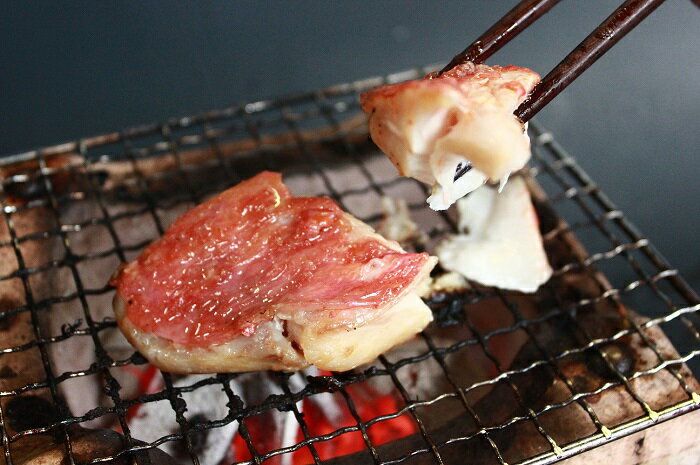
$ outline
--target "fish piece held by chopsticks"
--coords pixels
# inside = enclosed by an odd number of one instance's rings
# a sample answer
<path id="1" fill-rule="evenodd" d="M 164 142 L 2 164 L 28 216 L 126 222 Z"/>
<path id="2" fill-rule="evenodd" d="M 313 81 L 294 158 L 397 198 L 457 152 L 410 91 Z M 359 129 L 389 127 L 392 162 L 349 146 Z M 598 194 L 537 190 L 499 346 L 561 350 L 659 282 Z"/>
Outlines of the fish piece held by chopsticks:
<path id="1" fill-rule="evenodd" d="M 459 273 L 468 279 L 473 280 L 485 285 L 525 292 L 535 292 L 539 286 L 548 280 L 552 272 L 544 250 L 537 217 L 525 181 L 520 177 L 516 177 L 507 184 L 500 194 L 491 186 L 483 186 L 457 202 L 459 214 L 459 228 L 464 233 L 448 237 L 437 246 L 436 253 L 443 268 Z"/>
<path id="2" fill-rule="evenodd" d="M 490 66 L 468 62 L 438 76 L 434 72 L 423 79 L 382 86 L 361 95 L 362 109 L 370 115 L 369 128 L 373 140 L 395 165 L 401 175 L 414 178 L 434 187 L 428 202 L 434 210 L 443 210 L 487 181 L 505 183 L 510 173 L 523 167 L 530 157 L 530 143 L 526 132 L 513 113 L 540 79 L 538 74 L 528 69 L 514 66 Z"/>
<path id="3" fill-rule="evenodd" d="M 264 172 L 210 199 L 177 219 L 160 240 L 146 248 L 136 260 L 120 268 L 110 281 L 117 289 L 114 306 L 119 326 L 129 341 L 152 363 L 165 370 L 178 373 L 234 372 L 267 369 L 293 371 L 313 364 L 325 370 L 345 371 L 376 358 L 380 353 L 414 336 L 432 320 L 432 314 L 415 290 L 437 262 L 426 253 L 405 253 L 396 242 L 385 240 L 369 226 L 346 213 L 329 197 L 294 198 L 281 180 L 281 174 Z"/>

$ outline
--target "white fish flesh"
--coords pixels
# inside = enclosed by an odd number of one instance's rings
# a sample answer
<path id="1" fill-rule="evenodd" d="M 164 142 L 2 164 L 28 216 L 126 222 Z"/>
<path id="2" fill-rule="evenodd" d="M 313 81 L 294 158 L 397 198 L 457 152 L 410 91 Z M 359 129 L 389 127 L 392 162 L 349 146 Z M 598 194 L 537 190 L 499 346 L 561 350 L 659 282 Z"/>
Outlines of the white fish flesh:
<path id="1" fill-rule="evenodd" d="M 531 293 L 548 280 L 552 272 L 544 250 L 537 217 L 525 181 L 520 177 L 514 177 L 499 194 L 496 187 L 483 186 L 457 202 L 460 234 L 447 237 L 435 250 L 442 268 L 459 273 L 468 279 L 485 285 Z"/>
<path id="2" fill-rule="evenodd" d="M 489 66 L 467 62 L 439 76 L 432 74 L 423 79 L 382 86 L 361 95 L 362 109 L 370 115 L 369 128 L 373 140 L 397 167 L 400 175 L 414 178 L 432 186 L 432 194 L 428 200 L 430 207 L 436 210 L 445 210 L 457 200 L 489 180 L 493 182 L 505 181 L 510 173 L 523 167 L 530 157 L 530 142 L 524 127 L 512 113 L 539 81 L 539 75 L 529 69 L 513 66 Z M 455 179 L 457 169 L 469 171 Z"/>

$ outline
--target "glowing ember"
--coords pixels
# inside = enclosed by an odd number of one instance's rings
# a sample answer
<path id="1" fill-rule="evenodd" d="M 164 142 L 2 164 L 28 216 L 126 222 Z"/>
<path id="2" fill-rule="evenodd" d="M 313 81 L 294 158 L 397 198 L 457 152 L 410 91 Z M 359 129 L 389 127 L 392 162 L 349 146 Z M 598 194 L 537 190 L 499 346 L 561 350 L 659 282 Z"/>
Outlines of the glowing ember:
<path id="1" fill-rule="evenodd" d="M 310 437 L 328 435 L 342 428 L 349 427 L 357 427 L 357 422 L 340 397 L 332 397 L 334 401 L 344 403 L 330 406 L 325 402 L 314 401 L 312 397 L 304 399 L 300 402 L 305 421 L 308 427 Z M 347 391 L 353 399 L 363 398 L 362 402 L 356 402 L 357 414 L 364 423 L 375 418 L 386 415 L 393 415 L 402 408 L 401 401 L 392 395 L 377 395 L 369 391 L 367 387 L 362 385 L 348 386 Z M 396 417 L 376 422 L 366 430 L 372 446 L 377 446 L 412 434 L 417 431 L 416 425 L 407 413 Z M 313 442 L 313 446 L 321 461 L 360 451 L 368 447 L 360 431 L 345 432 L 330 440 Z M 280 447 L 265 442 L 276 441 L 276 438 L 264 439 L 269 437 L 270 425 L 265 415 L 244 420 L 257 452 L 263 453 Z M 303 447 L 293 452 L 277 456 L 265 463 L 301 465 L 315 462 L 308 447 Z M 232 459 L 236 461 L 252 460 L 252 456 L 240 432 L 235 435 L 232 445 Z M 295 419 L 292 417 L 296 431 L 295 443 L 283 445 L 290 446 L 302 442 L 305 438 Z"/>
<path id="2" fill-rule="evenodd" d="M 271 410 L 256 416 L 247 418 L 243 421 L 257 453 L 261 455 L 280 449 L 294 446 L 305 440 L 304 435 L 293 413 Z M 340 395 L 322 394 L 305 398 L 296 404 L 297 409 L 303 413 L 310 437 L 329 435 L 342 428 L 357 427 L 357 421 Z M 202 465 L 212 465 L 251 460 L 253 455 L 238 428 L 238 422 L 231 422 L 228 428 L 216 428 L 202 441 L 203 449 L 197 451 Z M 126 417 L 133 434 L 150 439 L 179 432 L 179 427 L 171 411 L 157 407 L 157 402 L 132 407 Z M 365 384 L 347 386 L 346 391 L 354 401 L 357 414 L 364 423 L 385 415 L 395 415 L 403 406 L 402 400 L 391 394 L 380 394 Z M 367 434 L 372 446 L 377 446 L 410 435 L 417 431 L 416 423 L 406 413 L 397 417 L 377 421 L 367 428 Z M 227 402 L 220 387 L 209 386 L 213 388 L 203 395 L 197 395 L 201 388 L 183 395 L 189 395 L 187 417 L 205 421 L 223 418 L 227 412 L 218 412 L 214 405 L 224 406 Z M 322 461 L 368 449 L 361 432 L 357 430 L 340 434 L 332 439 L 313 442 L 313 447 Z M 232 387 L 245 399 L 249 394 L 255 397 L 250 402 L 260 401 L 259 397 L 275 393 L 276 384 L 263 373 L 258 373 Z M 138 379 L 139 395 L 156 393 L 165 388 L 158 369 L 150 365 L 132 367 L 131 374 Z M 276 455 L 265 463 L 284 465 L 312 464 L 314 460 L 309 447 L 304 446 L 292 452 Z M 185 463 L 189 463 L 189 457 L 178 453 L 182 448 L 178 443 L 168 442 L 160 447 Z M 181 386 L 190 385 L 197 381 L 198 376 L 187 376 L 177 380 L 175 384 Z M 305 375 L 329 376 L 332 374 L 311 369 Z M 299 380 L 294 376 L 289 379 L 293 389 Z"/>

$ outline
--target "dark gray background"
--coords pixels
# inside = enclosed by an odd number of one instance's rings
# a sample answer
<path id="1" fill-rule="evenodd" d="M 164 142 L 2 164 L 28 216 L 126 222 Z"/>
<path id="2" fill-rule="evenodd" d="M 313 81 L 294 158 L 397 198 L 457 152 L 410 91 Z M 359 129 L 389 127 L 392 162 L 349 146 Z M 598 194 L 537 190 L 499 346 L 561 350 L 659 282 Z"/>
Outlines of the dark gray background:
<path id="1" fill-rule="evenodd" d="M 516 2 L 495 0 L 342 2 L 304 0 L 292 2 L 33 2 L 5 4 L 0 19 L 1 107 L 0 153 L 12 152 L 263 97 L 304 90 L 446 60 L 459 51 Z M 687 0 L 669 0 L 543 111 L 538 117 L 576 157 L 618 204 L 690 281 L 700 288 L 700 252 L 696 242 L 700 225 L 698 169 L 700 98 L 700 10 Z M 489 62 L 527 66 L 543 74 L 555 64 L 622 0 L 568 0 L 561 4 Z"/>

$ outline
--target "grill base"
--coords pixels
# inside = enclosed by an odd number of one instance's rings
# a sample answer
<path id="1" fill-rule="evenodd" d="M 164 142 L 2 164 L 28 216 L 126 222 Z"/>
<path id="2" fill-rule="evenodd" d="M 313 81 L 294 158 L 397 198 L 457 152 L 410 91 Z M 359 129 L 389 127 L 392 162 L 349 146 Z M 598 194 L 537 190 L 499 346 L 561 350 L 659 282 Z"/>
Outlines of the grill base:
<path id="1" fill-rule="evenodd" d="M 84 463 L 97 463 L 115 457 L 126 459 L 159 446 L 178 456 L 179 462 L 216 463 L 202 445 L 224 430 L 236 436 L 235 443 L 253 463 L 292 463 L 296 458 L 318 463 L 326 459 L 326 447 L 352 434 L 361 435 L 363 450 L 353 463 L 461 463 L 465 451 L 483 463 L 551 463 L 642 430 L 650 454 L 691 443 L 674 421 L 645 432 L 647 427 L 696 409 L 700 398 L 693 374 L 700 345 L 698 297 L 560 146 L 537 123 L 531 125 L 534 159 L 525 173 L 536 201 L 554 278 L 533 297 L 477 286 L 462 292 L 434 296 L 430 301 L 438 320 L 413 343 L 382 356 L 374 366 L 348 373 L 215 375 L 188 380 L 152 370 L 150 386 L 140 385 L 149 366 L 124 341 L 111 316 L 113 290 L 104 283 L 119 263 L 133 259 L 145 245 L 159 236 L 173 219 L 203 199 L 263 169 L 280 170 L 296 195 L 330 195 L 346 210 L 374 226 L 380 218 L 380 197 L 386 195 L 407 199 L 413 218 L 429 236 L 428 250 L 455 226 L 453 212 L 432 212 L 425 206 L 425 187 L 409 179 L 397 178 L 393 167 L 371 144 L 357 102 L 358 93 L 381 83 L 417 77 L 428 71 L 424 69 L 337 86 L 302 95 L 249 104 L 12 156 L 2 161 L 0 246 L 0 287 L 3 297 L 0 334 L 3 363 L 17 375 L 0 377 L 0 429 L 7 463 L 26 460 L 21 444 L 35 441 L 58 444 L 62 454 Z M 78 455 L 76 426 L 118 428 L 124 435 L 122 452 L 103 450 L 90 459 Z M 304 415 L 304 403 L 328 397 L 353 420 L 330 431 L 317 431 Z M 168 429 L 143 438 L 134 433 L 134 416 L 146 405 L 169 417 Z M 13 403 L 30 396 L 41 400 L 50 414 L 36 423 L 22 424 Z M 378 426 L 405 421 L 416 434 L 382 446 L 376 436 Z M 392 398 L 391 411 L 365 415 L 363 408 L 373 402 L 359 390 L 370 388 Z M 288 433 L 274 442 L 254 427 L 254 422 L 270 422 Z M 618 354 L 630 349 L 632 364 L 619 364 Z M 202 396 L 214 399 L 206 412 L 198 411 Z M 629 442 L 617 442 L 619 455 L 633 450 Z M 620 409 L 612 413 L 601 406 L 615 399 Z M 225 461 L 249 460 L 229 451 Z M 420 383 L 423 373 L 430 373 L 429 383 Z"/>

